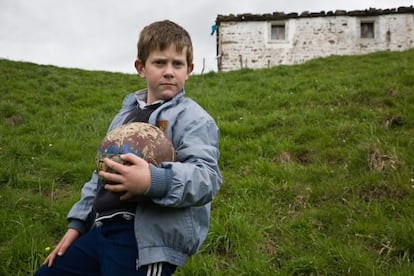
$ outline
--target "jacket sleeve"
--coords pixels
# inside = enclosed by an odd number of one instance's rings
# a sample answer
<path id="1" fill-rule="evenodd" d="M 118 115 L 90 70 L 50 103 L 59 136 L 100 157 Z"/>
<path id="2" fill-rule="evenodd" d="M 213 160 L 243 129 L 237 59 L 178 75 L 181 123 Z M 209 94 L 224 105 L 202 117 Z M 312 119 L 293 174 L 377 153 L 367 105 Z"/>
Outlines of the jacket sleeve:
<path id="1" fill-rule="evenodd" d="M 162 181 L 159 183 L 152 183 L 145 195 L 152 197 L 153 202 L 160 205 L 175 207 L 200 206 L 209 203 L 213 198 L 219 189 L 222 182 L 221 176 L 218 165 L 219 153 L 218 143 L 219 133 L 218 127 L 210 116 L 206 115 L 200 117 L 196 116 L 191 119 L 178 118 L 174 128 L 174 134 L 173 141 L 176 151 L 176 162 L 164 162 L 161 169 L 151 169 L 151 173 L 158 175 L 162 174 L 164 179 L 169 179 L 169 181 Z M 161 182 L 164 187 L 159 187 Z"/>
<path id="2" fill-rule="evenodd" d="M 69 221 L 69 227 L 77 230 L 81 233 L 85 233 L 92 227 L 95 215 L 92 208 L 96 193 L 98 185 L 98 177 L 95 171 L 89 182 L 85 183 L 81 191 L 81 199 L 73 205 L 67 216 L 67 220 Z"/>

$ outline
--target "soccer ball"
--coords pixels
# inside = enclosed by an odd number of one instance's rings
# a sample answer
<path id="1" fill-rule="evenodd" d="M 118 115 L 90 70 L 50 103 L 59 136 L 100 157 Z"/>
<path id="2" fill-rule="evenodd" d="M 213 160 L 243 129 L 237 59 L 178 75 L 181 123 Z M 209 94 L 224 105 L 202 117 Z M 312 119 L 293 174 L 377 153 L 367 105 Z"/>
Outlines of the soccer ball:
<path id="1" fill-rule="evenodd" d="M 117 127 L 108 133 L 100 143 L 97 151 L 95 160 L 96 164 L 97 172 L 101 171 L 101 170 L 114 173 L 103 161 L 105 157 L 107 157 L 121 164 L 128 165 L 120 157 L 121 154 L 132 153 L 142 158 L 148 162 L 158 167 L 162 162 L 175 161 L 175 150 L 170 140 L 165 135 L 163 131 L 157 127 L 147 123 L 135 122 Z"/>

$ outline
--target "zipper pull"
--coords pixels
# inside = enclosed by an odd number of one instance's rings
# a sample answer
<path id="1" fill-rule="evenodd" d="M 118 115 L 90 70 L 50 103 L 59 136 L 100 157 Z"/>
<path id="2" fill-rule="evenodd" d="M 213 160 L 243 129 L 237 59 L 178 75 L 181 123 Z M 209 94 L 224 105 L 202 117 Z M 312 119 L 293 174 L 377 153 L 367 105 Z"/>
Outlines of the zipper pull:
<path id="1" fill-rule="evenodd" d="M 140 267 L 139 260 L 137 257 L 136 262 L 136 271 L 138 271 Z"/>

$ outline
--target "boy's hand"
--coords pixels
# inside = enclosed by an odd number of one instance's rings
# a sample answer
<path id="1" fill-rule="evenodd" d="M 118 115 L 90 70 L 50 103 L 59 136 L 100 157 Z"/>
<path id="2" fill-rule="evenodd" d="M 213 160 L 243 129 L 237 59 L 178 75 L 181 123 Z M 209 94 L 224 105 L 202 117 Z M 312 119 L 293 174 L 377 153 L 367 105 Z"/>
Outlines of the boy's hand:
<path id="1" fill-rule="evenodd" d="M 68 229 L 66 233 L 52 252 L 48 255 L 43 264 L 47 264 L 50 268 L 52 266 L 54 261 L 57 256 L 62 256 L 73 242 L 78 238 L 80 234 L 77 230 L 73 229 Z"/>
<path id="2" fill-rule="evenodd" d="M 150 185 L 151 177 L 149 166 L 148 162 L 141 158 L 133 154 L 130 153 L 121 155 L 121 159 L 131 164 L 129 165 L 123 165 L 107 158 L 103 159 L 106 165 L 118 173 L 112 173 L 101 171 L 99 173 L 100 176 L 109 181 L 120 184 L 114 185 L 110 185 L 106 184 L 104 189 L 114 192 L 125 192 L 120 198 L 122 200 L 126 200 L 131 199 L 139 195 L 143 195 Z"/>

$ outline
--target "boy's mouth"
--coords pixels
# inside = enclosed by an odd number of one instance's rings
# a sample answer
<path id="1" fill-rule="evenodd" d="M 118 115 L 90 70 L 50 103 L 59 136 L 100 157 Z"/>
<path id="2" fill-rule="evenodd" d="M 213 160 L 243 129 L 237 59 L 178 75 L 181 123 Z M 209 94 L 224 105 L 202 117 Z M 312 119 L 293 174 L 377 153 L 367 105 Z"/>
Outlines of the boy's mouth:
<path id="1" fill-rule="evenodd" d="M 173 83 L 161 83 L 161 86 L 175 86 L 175 84 Z"/>

